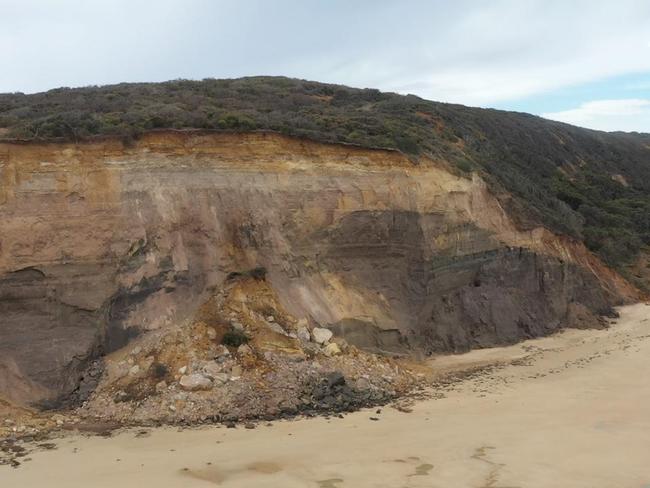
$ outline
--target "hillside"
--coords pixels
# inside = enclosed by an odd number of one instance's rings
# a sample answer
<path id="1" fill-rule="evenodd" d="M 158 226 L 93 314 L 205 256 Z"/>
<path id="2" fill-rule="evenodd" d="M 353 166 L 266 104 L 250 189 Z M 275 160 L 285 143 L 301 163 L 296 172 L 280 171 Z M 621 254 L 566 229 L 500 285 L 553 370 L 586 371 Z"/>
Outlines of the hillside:
<path id="1" fill-rule="evenodd" d="M 144 83 L 56 90 L 32 95 L 0 93 L 0 136 L 9 139 L 78 141 L 98 136 L 119 136 L 128 142 L 151 130 L 188 128 L 243 132 L 257 130 L 273 131 L 323 142 L 334 142 L 400 150 L 416 161 L 423 157 L 451 164 L 459 174 L 479 171 L 521 229 L 531 229 L 541 223 L 553 231 L 582 240 L 587 246 L 638 286 L 648 289 L 647 259 L 643 250 L 650 242 L 650 135 L 600 132 L 575 127 L 526 114 L 473 108 L 424 100 L 418 97 L 277 77 L 253 77 L 232 80 L 174 81 L 163 83 Z"/>

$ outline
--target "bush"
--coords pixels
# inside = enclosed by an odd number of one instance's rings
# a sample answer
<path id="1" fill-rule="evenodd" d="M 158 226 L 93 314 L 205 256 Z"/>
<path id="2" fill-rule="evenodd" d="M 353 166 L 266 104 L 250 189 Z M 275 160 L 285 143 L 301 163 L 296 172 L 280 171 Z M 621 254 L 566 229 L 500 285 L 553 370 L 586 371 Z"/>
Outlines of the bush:
<path id="1" fill-rule="evenodd" d="M 226 281 L 231 281 L 236 279 L 250 277 L 256 280 L 261 281 L 266 278 L 267 271 L 265 267 L 260 266 L 246 271 L 237 271 L 231 272 L 226 276 Z"/>
<path id="2" fill-rule="evenodd" d="M 225 333 L 222 339 L 222 344 L 226 346 L 234 347 L 238 347 L 249 342 L 249 338 L 244 332 L 236 330 L 232 330 Z"/>
<path id="3" fill-rule="evenodd" d="M 154 378 L 158 379 L 162 379 L 166 377 L 168 375 L 169 371 L 168 367 L 164 364 L 157 362 L 155 362 L 152 366 L 152 374 Z"/>
<path id="4" fill-rule="evenodd" d="M 456 162 L 456 167 L 458 168 L 465 173 L 469 173 L 473 170 L 473 166 L 471 162 L 467 160 L 460 160 Z"/>

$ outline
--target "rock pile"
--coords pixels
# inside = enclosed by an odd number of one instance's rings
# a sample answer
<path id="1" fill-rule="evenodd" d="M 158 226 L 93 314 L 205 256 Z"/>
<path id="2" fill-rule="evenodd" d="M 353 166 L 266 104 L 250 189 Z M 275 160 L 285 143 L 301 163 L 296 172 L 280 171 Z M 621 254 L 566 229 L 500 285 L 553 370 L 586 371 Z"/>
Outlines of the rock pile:
<path id="1" fill-rule="evenodd" d="M 307 318 L 297 319 L 286 312 L 265 280 L 248 276 L 238 276 L 206 302 L 193 321 L 184 324 L 152 332 L 138 339 L 136 344 L 114 353 L 105 359 L 106 368 L 96 390 L 76 412 L 81 418 L 135 424 L 154 422 L 169 423 L 192 423 L 281 417 L 305 413 L 349 411 L 360 407 L 384 403 L 422 382 L 423 378 L 395 360 L 362 352 L 334 335 L 329 329 L 310 323 Z"/>

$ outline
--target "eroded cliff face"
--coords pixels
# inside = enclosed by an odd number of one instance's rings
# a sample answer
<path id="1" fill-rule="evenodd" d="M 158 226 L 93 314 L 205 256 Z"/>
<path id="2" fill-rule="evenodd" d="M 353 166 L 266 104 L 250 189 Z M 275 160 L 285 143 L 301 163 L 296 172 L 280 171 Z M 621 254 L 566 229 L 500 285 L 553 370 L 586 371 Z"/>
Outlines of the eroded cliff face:
<path id="1" fill-rule="evenodd" d="M 128 148 L 116 140 L 78 144 L 0 144 L 0 373 L 0 394 L 24 403 L 58 398 L 74 389 L 89 358 L 122 347 L 133 336 L 187 319 L 229 273 L 262 266 L 283 304 L 292 314 L 329 327 L 358 345 L 377 350 L 461 351 L 549 333 L 560 327 L 592 323 L 593 315 L 607 312 L 612 304 L 636 298 L 636 291 L 578 243 L 540 229 L 520 232 L 479 177 L 463 178 L 450 173 L 444 163 L 425 160 L 415 164 L 399 153 L 320 144 L 268 134 L 236 134 L 150 133 Z"/>

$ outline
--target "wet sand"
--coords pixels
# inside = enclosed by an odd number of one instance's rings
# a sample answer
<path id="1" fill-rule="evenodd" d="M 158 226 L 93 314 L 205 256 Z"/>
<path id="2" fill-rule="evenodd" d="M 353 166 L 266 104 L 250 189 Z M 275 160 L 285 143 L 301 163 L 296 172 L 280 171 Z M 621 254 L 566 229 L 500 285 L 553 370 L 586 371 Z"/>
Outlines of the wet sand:
<path id="1" fill-rule="evenodd" d="M 260 425 L 255 429 L 212 427 L 192 429 L 158 428 L 139 435 L 137 430 L 125 431 L 108 438 L 74 436 L 57 440 L 58 449 L 30 454 L 32 460 L 15 469 L 0 466 L 0 486 L 4 488 L 201 487 L 279 487 L 361 488 L 474 487 L 478 488 L 623 487 L 650 488 L 650 306 L 639 304 L 623 308 L 621 319 L 608 330 L 592 331 L 569 330 L 549 338 L 528 341 L 519 345 L 438 358 L 430 362 L 436 370 L 452 371 L 495 363 L 511 363 L 438 390 L 444 397 L 417 401 L 408 414 L 389 407 L 358 412 L 341 419 L 309 419 L 275 422 L 270 426 Z"/>

